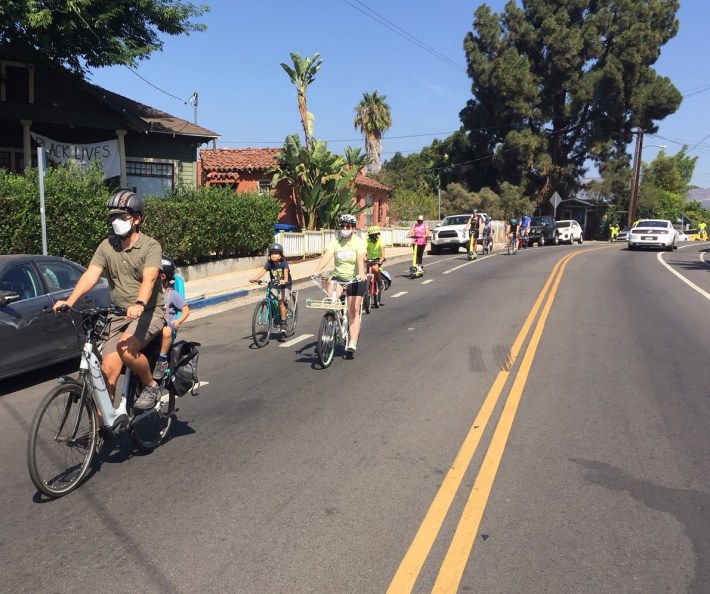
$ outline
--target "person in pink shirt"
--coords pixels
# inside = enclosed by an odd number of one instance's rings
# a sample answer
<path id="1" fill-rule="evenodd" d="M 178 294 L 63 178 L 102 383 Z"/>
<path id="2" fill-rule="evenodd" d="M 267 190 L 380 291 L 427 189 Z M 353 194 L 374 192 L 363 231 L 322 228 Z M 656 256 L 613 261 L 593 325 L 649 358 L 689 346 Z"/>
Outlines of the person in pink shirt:
<path id="1" fill-rule="evenodd" d="M 413 244 L 416 245 L 416 261 L 417 269 L 421 271 L 422 269 L 422 262 L 424 250 L 427 243 L 427 239 L 429 235 L 429 226 L 425 223 L 423 215 L 419 215 L 415 224 L 413 224 L 406 236 L 413 238 Z"/>

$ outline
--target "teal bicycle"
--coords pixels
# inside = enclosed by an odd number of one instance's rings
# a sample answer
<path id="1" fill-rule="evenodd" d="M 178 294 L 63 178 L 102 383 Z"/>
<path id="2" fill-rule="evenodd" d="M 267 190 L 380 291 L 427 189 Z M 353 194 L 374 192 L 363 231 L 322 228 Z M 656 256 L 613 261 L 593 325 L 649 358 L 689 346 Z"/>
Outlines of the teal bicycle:
<path id="1" fill-rule="evenodd" d="M 280 332 L 281 322 L 281 316 L 278 295 L 282 287 L 277 282 L 259 280 L 255 282 L 260 285 L 267 284 L 264 298 L 258 303 L 253 313 L 252 326 L 252 336 L 254 344 L 259 348 L 266 346 L 270 340 L 271 332 Z M 298 314 L 298 291 L 291 291 L 291 299 L 287 302 L 286 332 L 284 337 L 292 337 L 296 330 Z"/>

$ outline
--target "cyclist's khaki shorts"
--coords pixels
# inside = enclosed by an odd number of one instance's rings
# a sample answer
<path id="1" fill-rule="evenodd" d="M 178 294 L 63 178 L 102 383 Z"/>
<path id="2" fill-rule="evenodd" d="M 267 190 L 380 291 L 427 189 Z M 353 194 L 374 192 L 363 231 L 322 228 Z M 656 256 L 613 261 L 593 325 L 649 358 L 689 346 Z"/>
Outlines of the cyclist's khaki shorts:
<path id="1" fill-rule="evenodd" d="M 283 301 L 287 303 L 291 298 L 291 288 L 285 287 L 271 287 L 270 291 L 272 296 L 279 299 L 283 299 Z"/>
<path id="2" fill-rule="evenodd" d="M 114 317 L 110 318 L 103 336 L 107 337 L 101 348 L 102 355 L 106 356 L 117 351 L 117 346 L 120 339 L 125 333 L 132 335 L 139 339 L 142 350 L 157 334 L 161 333 L 162 329 L 165 325 L 165 320 L 163 316 L 155 313 L 155 309 L 144 313 L 140 318 L 134 319 L 129 319 L 125 317 Z"/>

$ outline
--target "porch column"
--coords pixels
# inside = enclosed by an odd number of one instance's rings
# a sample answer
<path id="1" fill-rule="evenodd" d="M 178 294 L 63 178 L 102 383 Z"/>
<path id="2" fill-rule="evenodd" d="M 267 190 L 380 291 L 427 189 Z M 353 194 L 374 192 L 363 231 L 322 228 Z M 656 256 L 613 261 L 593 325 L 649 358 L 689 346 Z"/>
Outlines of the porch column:
<path id="1" fill-rule="evenodd" d="M 31 143 L 30 128 L 32 124 L 32 120 L 21 119 L 20 122 L 22 126 L 23 130 L 23 150 L 24 170 L 27 170 L 32 165 Z"/>
<path id="2" fill-rule="evenodd" d="M 125 135 L 127 134 L 127 130 L 115 130 L 116 135 L 117 137 L 119 153 L 120 169 L 120 178 L 119 183 L 121 188 L 127 188 L 126 171 L 125 139 Z"/>

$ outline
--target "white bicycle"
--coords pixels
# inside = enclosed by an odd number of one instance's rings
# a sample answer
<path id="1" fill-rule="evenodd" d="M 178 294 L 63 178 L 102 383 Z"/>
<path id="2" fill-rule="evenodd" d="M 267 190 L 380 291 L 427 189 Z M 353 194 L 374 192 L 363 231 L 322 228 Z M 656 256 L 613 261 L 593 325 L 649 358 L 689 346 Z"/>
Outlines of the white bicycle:
<path id="1" fill-rule="evenodd" d="M 322 299 L 306 299 L 306 308 L 326 310 L 326 312 L 321 320 L 318 334 L 316 351 L 319 362 L 323 368 L 327 368 L 332 362 L 337 344 L 347 345 L 349 338 L 349 323 L 346 290 L 347 286 L 359 282 L 356 278 L 348 282 L 341 282 L 334 279 L 316 279 L 311 276 L 311 280 L 327 295 Z M 332 283 L 332 292 L 330 295 L 325 287 Z M 343 289 L 340 297 L 337 296 L 338 285 Z M 362 304 L 359 314 L 362 320 Z"/>
<path id="2" fill-rule="evenodd" d="M 30 476 L 37 489 L 49 497 L 57 498 L 67 494 L 77 487 L 89 471 L 94 454 L 99 452 L 107 435 L 118 435 L 127 431 L 135 444 L 142 451 L 149 452 L 159 445 L 168 433 L 175 414 L 175 394 L 170 381 L 161 380 L 161 396 L 153 407 L 144 411 L 133 408 L 143 387 L 137 375 L 126 369 L 119 407 L 115 410 L 101 370 L 100 341 L 107 323 L 108 313 L 125 316 L 125 307 L 96 308 L 80 311 L 65 305 L 65 310 L 81 316 L 85 340 L 82 352 L 78 380 L 64 375 L 58 379 L 59 384 L 44 397 L 35 414 L 30 429 L 27 451 L 27 463 Z"/>

